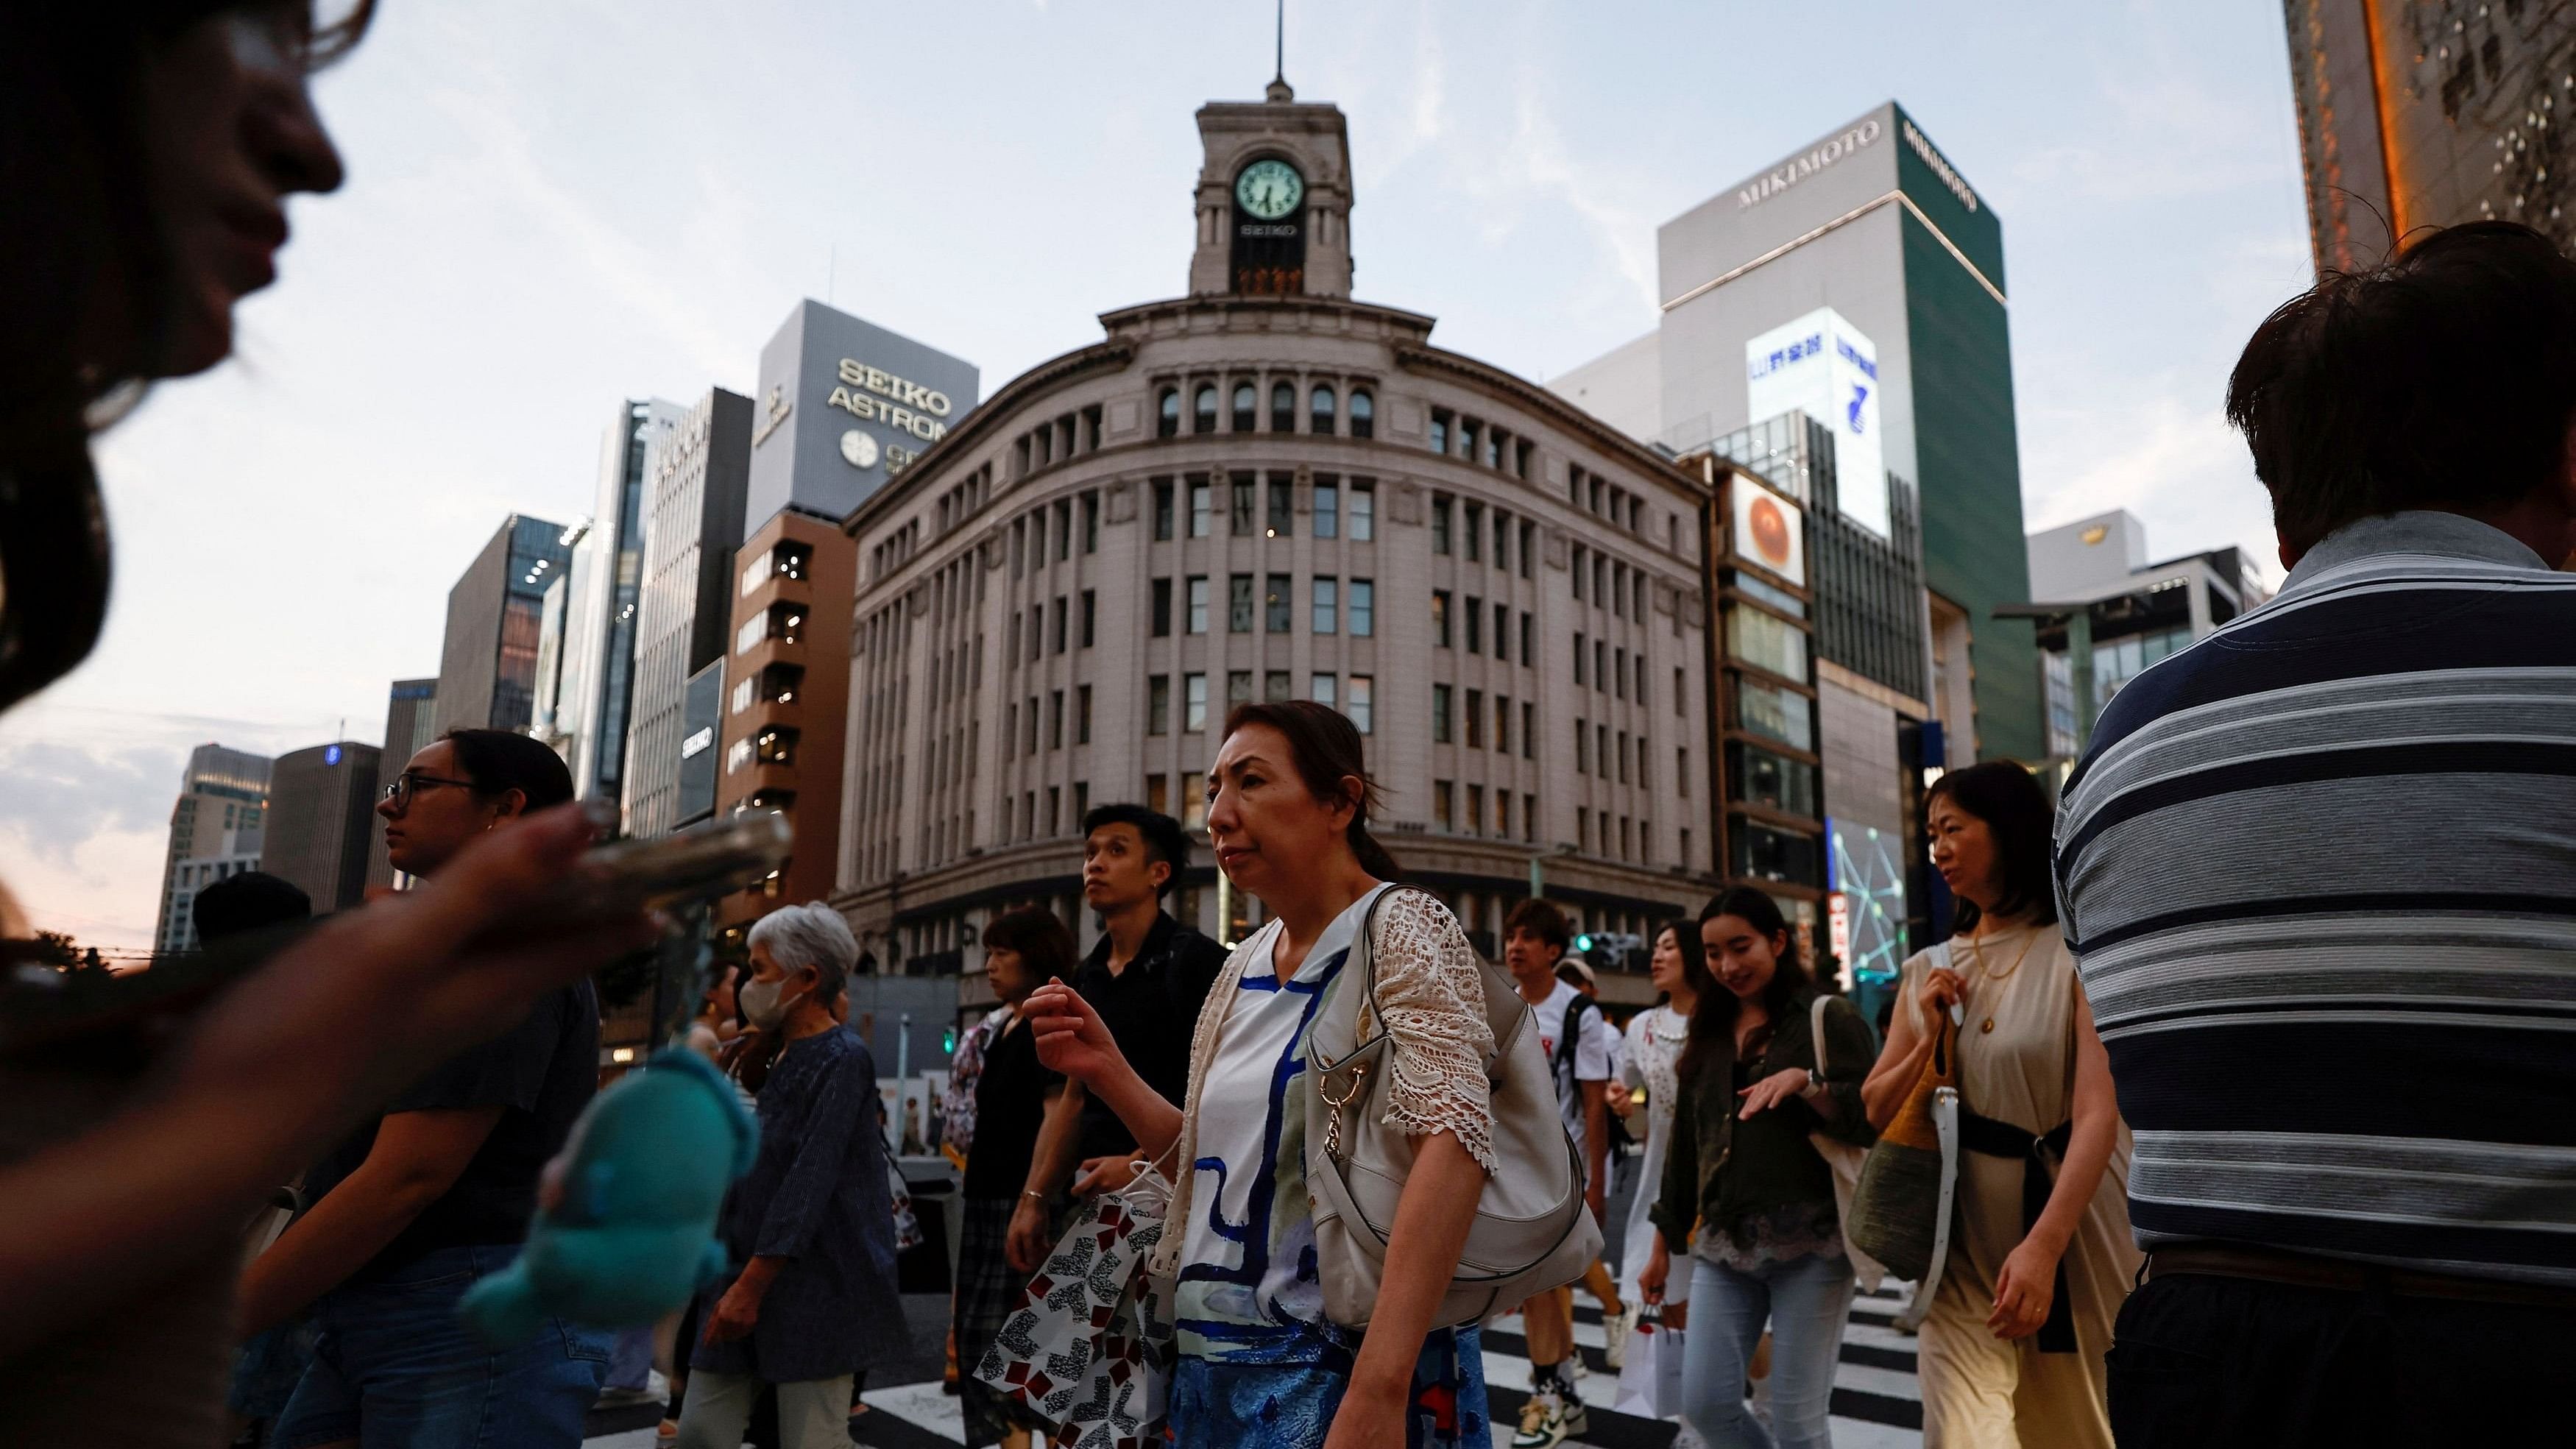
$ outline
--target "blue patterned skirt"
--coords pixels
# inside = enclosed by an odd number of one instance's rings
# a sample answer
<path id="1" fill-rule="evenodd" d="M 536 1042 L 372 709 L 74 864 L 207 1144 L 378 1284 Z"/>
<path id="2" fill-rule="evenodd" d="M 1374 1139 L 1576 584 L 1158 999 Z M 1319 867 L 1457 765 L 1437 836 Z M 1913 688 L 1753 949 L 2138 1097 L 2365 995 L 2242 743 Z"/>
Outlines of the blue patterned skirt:
<path id="1" fill-rule="evenodd" d="M 1177 1364 L 1169 1400 L 1168 1421 L 1175 1442 L 1182 1446 L 1225 1446 L 1229 1449 L 1321 1449 L 1349 1378 L 1349 1363 L 1254 1364 L 1211 1361 L 1184 1355 Z M 1487 1449 L 1492 1442 L 1479 1330 L 1436 1330 L 1427 1336 L 1415 1370 L 1404 1438 L 1405 1449 Z"/>

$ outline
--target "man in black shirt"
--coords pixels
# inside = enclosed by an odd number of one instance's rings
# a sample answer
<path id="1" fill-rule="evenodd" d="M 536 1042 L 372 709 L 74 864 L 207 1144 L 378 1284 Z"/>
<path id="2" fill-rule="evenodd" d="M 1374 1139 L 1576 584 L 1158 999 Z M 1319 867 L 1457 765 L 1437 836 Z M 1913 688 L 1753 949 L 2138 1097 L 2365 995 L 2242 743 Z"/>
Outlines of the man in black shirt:
<path id="1" fill-rule="evenodd" d="M 1070 983 L 1100 1012 L 1120 1050 L 1149 1085 L 1175 1105 L 1185 1101 L 1191 1042 L 1202 1006 L 1226 959 L 1224 949 L 1160 909 L 1188 859 L 1189 837 L 1173 818 L 1129 803 L 1095 807 L 1085 817 L 1084 900 L 1103 919 L 1104 933 Z M 1079 1193 L 1123 1185 L 1127 1177 L 1118 1168 L 1135 1150 L 1134 1138 L 1107 1105 L 1089 1099 L 1080 1084 L 1057 1079 L 1007 1241 L 1007 1257 L 1018 1272 L 1034 1272 L 1051 1246 L 1050 1206 L 1069 1181 Z"/>
<path id="2" fill-rule="evenodd" d="M 271 1440 L 285 1449 L 349 1440 L 405 1446 L 473 1443 L 539 1449 L 575 1449 L 608 1361 L 609 1336 L 551 1321 L 533 1341 L 494 1354 L 465 1334 L 454 1308 L 469 1283 L 510 1263 L 524 1240 L 543 1168 L 596 1090 L 599 1011 L 586 980 L 552 993 L 513 1029 L 434 1068 L 312 1170 L 305 1184 L 312 1205 L 244 1274 L 241 1297 L 243 1328 L 256 1332 L 310 1308 L 316 1330 L 314 1358 L 280 1417 Z M 481 832 L 512 827 L 519 815 L 572 799 L 570 773 L 551 749 L 529 737 L 493 730 L 457 730 L 414 755 L 379 804 L 395 868 L 429 876 Z"/>

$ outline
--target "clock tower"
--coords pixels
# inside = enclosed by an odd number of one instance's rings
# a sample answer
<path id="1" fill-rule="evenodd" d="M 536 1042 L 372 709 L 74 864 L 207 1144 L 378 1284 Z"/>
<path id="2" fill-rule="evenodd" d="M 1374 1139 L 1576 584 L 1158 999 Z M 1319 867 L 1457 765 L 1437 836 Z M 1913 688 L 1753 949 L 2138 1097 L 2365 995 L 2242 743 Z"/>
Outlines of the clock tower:
<path id="1" fill-rule="evenodd" d="M 1352 275 L 1348 222 L 1352 196 L 1345 117 L 1333 104 L 1298 104 L 1284 78 L 1273 78 L 1263 102 L 1211 102 L 1197 113 L 1205 160 L 1196 187 L 1197 240 L 1190 275 L 1190 293 L 1349 298 Z"/>

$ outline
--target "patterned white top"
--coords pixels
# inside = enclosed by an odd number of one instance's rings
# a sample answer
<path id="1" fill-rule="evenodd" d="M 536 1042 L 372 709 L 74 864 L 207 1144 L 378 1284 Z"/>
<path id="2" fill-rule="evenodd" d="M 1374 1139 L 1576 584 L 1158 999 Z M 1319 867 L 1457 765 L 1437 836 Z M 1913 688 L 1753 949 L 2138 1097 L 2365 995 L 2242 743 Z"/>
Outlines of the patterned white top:
<path id="1" fill-rule="evenodd" d="M 1312 1209 L 1303 1172 L 1307 1035 L 1381 886 L 1347 908 L 1320 934 L 1291 980 L 1279 980 L 1271 959 L 1281 928 L 1274 920 L 1238 949 L 1211 993 L 1200 1028 L 1183 1149 L 1188 1163 L 1173 1211 L 1183 1224 L 1176 1301 L 1180 1351 L 1205 1359 L 1245 1363 L 1312 1363 L 1356 1346 L 1356 1337 L 1327 1322 L 1314 1259 Z M 1489 1087 L 1483 1066 L 1493 1047 L 1477 962 L 1455 919 L 1434 898 L 1408 890 L 1389 900 L 1377 919 L 1378 996 L 1393 1043 L 1388 1125 L 1417 1135 L 1449 1130 L 1490 1173 L 1493 1167 Z"/>
<path id="2" fill-rule="evenodd" d="M 1660 1183 L 1673 1131 L 1678 1097 L 1677 1063 L 1687 1037 L 1688 1018 L 1667 1004 L 1638 1012 L 1627 1025 L 1620 1078 L 1628 1088 L 1646 1093 L 1648 1128 L 1638 1182 L 1651 1186 L 1635 1194 L 1624 1239 L 1620 1278 L 1623 1297 L 1632 1297 L 1656 1229 L 1649 1219 L 1655 1195 L 1651 1185 Z M 1687 1272 L 1677 1274 L 1667 1297 L 1677 1302 L 1687 1297 Z"/>

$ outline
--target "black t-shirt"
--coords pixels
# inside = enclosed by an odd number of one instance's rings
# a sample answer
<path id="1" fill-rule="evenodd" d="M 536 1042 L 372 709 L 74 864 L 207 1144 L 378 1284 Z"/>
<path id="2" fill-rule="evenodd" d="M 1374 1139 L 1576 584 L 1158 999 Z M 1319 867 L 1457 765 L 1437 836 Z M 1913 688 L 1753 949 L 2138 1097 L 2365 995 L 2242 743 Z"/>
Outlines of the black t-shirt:
<path id="1" fill-rule="evenodd" d="M 600 1011 L 591 984 L 586 980 L 546 996 L 519 1026 L 440 1065 L 395 1098 L 384 1113 L 499 1106 L 504 1109 L 491 1132 L 449 1191 L 431 1204 L 358 1274 L 362 1277 L 403 1265 L 431 1251 L 454 1246 L 514 1244 L 524 1240 L 535 1206 L 538 1177 L 545 1162 L 561 1148 L 574 1121 L 596 1093 Z M 371 1151 L 382 1116 L 357 1130 L 307 1175 L 306 1194 L 316 1203 L 357 1169 Z"/>
<path id="2" fill-rule="evenodd" d="M 1025 1187 L 1046 1106 L 1046 1092 L 1055 1079 L 1040 1062 L 1035 1050 L 1033 1029 L 1019 1023 L 987 1045 L 981 1074 L 976 1087 L 976 1122 L 974 1142 L 963 1174 L 962 1193 L 967 1198 L 1016 1198 Z"/>
<path id="3" fill-rule="evenodd" d="M 1120 1050 L 1148 1086 L 1176 1106 L 1185 1105 L 1191 1043 L 1205 998 L 1223 968 L 1227 953 L 1218 944 L 1160 912 L 1136 958 L 1114 976 L 1107 967 L 1112 941 L 1105 933 L 1078 970 L 1073 985 L 1102 1016 Z M 1135 1139 L 1108 1105 L 1095 1095 L 1086 1099 L 1082 1114 L 1079 1154 L 1084 1159 L 1133 1151 Z"/>

